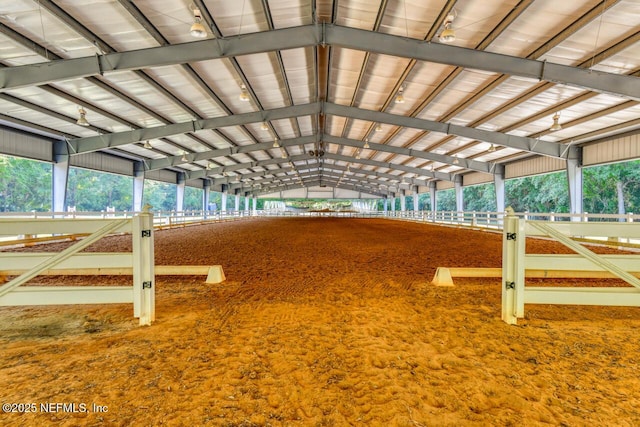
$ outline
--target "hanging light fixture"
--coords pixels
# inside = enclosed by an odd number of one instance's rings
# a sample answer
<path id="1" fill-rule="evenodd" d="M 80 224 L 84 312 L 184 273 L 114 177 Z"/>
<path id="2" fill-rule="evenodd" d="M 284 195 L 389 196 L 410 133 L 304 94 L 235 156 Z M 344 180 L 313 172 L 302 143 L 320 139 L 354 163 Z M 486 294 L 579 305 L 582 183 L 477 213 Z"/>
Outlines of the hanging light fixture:
<path id="1" fill-rule="evenodd" d="M 280 148 L 279 140 L 278 137 L 274 137 L 274 142 L 272 147 L 275 148 Z"/>
<path id="2" fill-rule="evenodd" d="M 78 107 L 79 117 L 76 123 L 77 124 L 81 126 L 86 127 L 90 126 L 90 123 L 87 121 L 86 116 L 86 110 L 82 107 Z"/>
<path id="3" fill-rule="evenodd" d="M 244 83 L 243 82 L 240 86 L 241 91 L 240 92 L 239 96 L 239 100 L 245 102 L 249 102 L 250 100 L 249 94 L 246 87 Z"/>
<path id="4" fill-rule="evenodd" d="M 369 143 L 369 139 L 367 139 L 369 138 L 365 139 L 365 143 L 363 147 L 364 149 L 368 149 L 370 148 Z"/>
<path id="5" fill-rule="evenodd" d="M 356 150 L 355 157 L 355 159 L 360 159 L 360 150 Z"/>
<path id="6" fill-rule="evenodd" d="M 186 153 L 187 155 L 186 151 L 183 151 L 183 153 L 181 159 L 182 162 L 188 162 L 188 159 Z"/>
<path id="7" fill-rule="evenodd" d="M 280 148 L 281 152 L 281 157 L 282 159 L 286 159 L 287 157 L 287 153 L 285 149 L 284 148 Z"/>
<path id="8" fill-rule="evenodd" d="M 560 123 L 559 122 L 560 115 L 559 112 L 558 112 L 554 114 L 553 119 L 553 123 L 551 127 L 548 129 L 551 131 L 558 131 L 562 129 L 562 127 Z"/>
<path id="9" fill-rule="evenodd" d="M 213 168 L 213 164 L 210 162 L 208 162 L 206 168 L 207 170 L 211 170 Z"/>
<path id="10" fill-rule="evenodd" d="M 496 148 L 494 144 L 490 144 L 492 145 L 488 148 L 487 152 L 492 153 L 496 151 Z"/>
<path id="11" fill-rule="evenodd" d="M 383 130 L 381 124 L 379 123 L 378 122 L 375 128 L 375 132 L 381 132 Z"/>
<path id="12" fill-rule="evenodd" d="M 206 29 L 202 23 L 202 15 L 200 10 L 194 7 L 193 12 L 194 18 L 194 22 L 191 26 L 190 31 L 190 36 L 197 38 L 204 38 L 208 35 Z"/>
<path id="13" fill-rule="evenodd" d="M 454 155 L 453 162 L 451 162 L 455 165 L 458 165 L 459 164 L 459 160 L 457 156 L 458 155 Z"/>
<path id="14" fill-rule="evenodd" d="M 267 123 L 266 122 L 262 122 L 261 126 L 261 130 L 268 131 L 269 129 L 269 127 Z"/>
<path id="15" fill-rule="evenodd" d="M 152 149 L 153 147 L 150 142 L 149 140 L 146 140 L 143 146 L 146 149 Z"/>
<path id="16" fill-rule="evenodd" d="M 443 43 L 450 43 L 456 40 L 456 36 L 455 31 L 452 27 L 453 20 L 454 20 L 456 15 L 454 10 L 454 13 L 447 16 L 444 23 L 444 28 L 439 37 L 439 41 Z"/>
<path id="17" fill-rule="evenodd" d="M 395 103 L 398 104 L 403 104 L 405 101 L 403 94 L 404 88 L 403 84 L 398 90 L 397 94 L 395 98 Z"/>

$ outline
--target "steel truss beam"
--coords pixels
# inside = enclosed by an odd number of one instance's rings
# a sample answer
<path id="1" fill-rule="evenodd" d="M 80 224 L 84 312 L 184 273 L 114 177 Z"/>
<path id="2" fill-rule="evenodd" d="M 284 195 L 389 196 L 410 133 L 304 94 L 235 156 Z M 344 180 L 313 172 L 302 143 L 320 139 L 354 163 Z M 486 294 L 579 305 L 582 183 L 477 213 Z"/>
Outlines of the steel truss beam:
<path id="1" fill-rule="evenodd" d="M 506 134 L 499 132 L 491 131 L 416 118 L 340 105 L 327 103 L 323 107 L 323 111 L 327 114 L 389 124 L 404 127 L 437 132 L 449 135 L 454 135 L 486 142 L 537 154 L 564 159 L 577 157 L 577 147 L 569 147 L 555 143 L 538 139 Z"/>
<path id="2" fill-rule="evenodd" d="M 367 159 L 354 159 L 353 157 L 329 153 L 327 153 L 321 158 L 324 160 L 342 161 L 351 164 L 361 164 L 402 171 L 421 176 L 447 181 L 454 181 L 456 174 L 451 174 L 421 169 L 403 165 L 389 163 Z M 237 164 L 214 168 L 208 170 L 190 171 L 184 171 L 185 180 L 203 179 L 209 176 L 218 175 L 223 173 L 259 167 L 267 168 L 266 166 L 283 164 L 291 162 L 297 162 L 310 160 L 308 155 L 303 154 L 295 156 L 291 156 L 284 159 L 280 158 L 270 159 L 247 163 Z M 266 175 L 280 173 L 283 169 L 267 170 Z M 364 170 L 355 172 L 373 176 L 374 172 Z M 387 176 L 391 179 L 401 179 L 401 177 L 395 175 L 387 174 L 382 176 Z M 336 165 L 323 165 L 318 168 L 328 168 L 337 167 Z M 304 169 L 304 166 L 296 166 L 296 169 Z M 411 179 L 419 183 L 423 181 L 416 179 Z M 374 174 L 380 174 L 378 171 Z"/>
<path id="3" fill-rule="evenodd" d="M 491 174 L 504 169 L 504 165 L 498 165 L 479 161 L 460 158 L 407 148 L 400 147 L 384 144 L 380 144 L 369 142 L 369 150 L 384 152 L 409 156 L 433 161 L 458 166 L 463 168 Z M 326 143 L 331 143 L 345 146 L 349 146 L 363 148 L 364 144 L 362 141 L 332 136 L 330 135 L 323 135 L 322 140 Z M 458 163 L 455 163 L 456 158 Z"/>
<path id="4" fill-rule="evenodd" d="M 205 119 L 133 130 L 89 137 L 68 140 L 73 155 L 91 152 L 146 140 L 199 131 L 199 130 L 212 129 L 243 125 L 252 123 L 283 119 L 320 113 L 321 104 L 317 103 L 306 104 L 248 113 Z"/>
<path id="5" fill-rule="evenodd" d="M 333 179 L 324 178 L 318 178 L 318 179 L 303 181 L 302 185 L 298 183 L 284 184 L 272 187 L 266 188 L 260 193 L 267 194 L 284 191 L 323 185 L 328 184 L 332 186 L 332 192 L 340 188 L 355 191 L 359 193 L 364 193 L 370 195 L 382 197 L 386 195 L 369 189 L 355 186 L 348 184 L 340 184 L 340 187 L 336 187 L 338 181 Z"/>
<path id="6" fill-rule="evenodd" d="M 327 114 L 388 124 L 461 136 L 537 154 L 559 158 L 577 158 L 579 149 L 542 140 L 427 120 L 329 103 L 312 103 L 256 112 L 186 122 L 69 140 L 72 156 L 141 141 L 207 129 L 213 129 L 316 114 L 323 112 Z M 221 150 L 213 150 L 187 155 L 189 161 L 205 160 L 213 157 L 269 149 L 266 143 L 242 147 L 233 147 Z M 452 164 L 453 157 L 427 153 L 420 151 L 380 144 L 369 143 L 371 147 L 376 146 L 378 150 L 418 157 L 445 163 Z M 458 159 L 460 165 L 469 169 L 490 173 L 494 165 L 473 160 Z M 178 165 L 181 157 L 171 156 L 164 159 L 147 161 L 149 170 Z M 349 140 L 328 136 L 324 136 L 330 142 L 347 145 L 353 145 Z M 314 141 L 292 142 L 288 145 L 296 145 Z"/>
<path id="7" fill-rule="evenodd" d="M 144 167 L 146 171 L 156 170 L 176 166 L 187 163 L 192 163 L 198 161 L 203 161 L 213 159 L 220 157 L 227 157 L 236 154 L 247 154 L 257 151 L 261 151 L 273 149 L 273 141 L 262 143 L 231 147 L 220 149 L 175 156 L 170 156 L 160 159 L 148 160 L 144 162 Z M 301 145 L 318 142 L 319 137 L 312 135 L 283 140 L 278 141 L 281 147 Z M 186 163 L 183 158 L 187 159 Z"/>
<path id="8" fill-rule="evenodd" d="M 371 31 L 334 25 L 309 25 L 213 39 L 81 58 L 68 59 L 0 69 L 0 90 L 4 90 L 120 71 L 132 70 L 202 61 L 327 44 L 345 48 L 413 59 L 524 77 L 570 85 L 640 101 L 640 88 L 637 77 L 608 73 L 558 64 L 419 40 Z"/>

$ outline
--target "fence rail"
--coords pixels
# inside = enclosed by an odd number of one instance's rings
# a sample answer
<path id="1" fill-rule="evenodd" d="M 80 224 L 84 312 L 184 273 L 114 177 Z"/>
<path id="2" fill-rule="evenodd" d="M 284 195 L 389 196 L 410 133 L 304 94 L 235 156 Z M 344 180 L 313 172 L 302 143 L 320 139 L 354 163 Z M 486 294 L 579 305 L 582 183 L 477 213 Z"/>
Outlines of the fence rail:
<path id="1" fill-rule="evenodd" d="M 146 210 L 136 215 L 128 218 L 17 218 L 0 218 L 0 236 L 11 236 L 15 233 L 34 235 L 42 234 L 51 235 L 57 233 L 88 236 L 60 252 L 44 254 L 19 254 L 8 252 L 0 252 L 0 274 L 11 277 L 18 268 L 18 276 L 0 286 L 0 306 L 115 303 L 132 303 L 134 317 L 139 317 L 141 325 L 149 325 L 155 318 L 153 215 Z M 97 271 L 106 270 L 115 267 L 125 267 L 131 269 L 133 280 L 132 286 L 21 286 L 41 274 L 71 267 L 91 267 Z M 132 253 L 79 253 L 85 248 L 100 239 L 114 233 L 130 233 L 132 238 Z"/>

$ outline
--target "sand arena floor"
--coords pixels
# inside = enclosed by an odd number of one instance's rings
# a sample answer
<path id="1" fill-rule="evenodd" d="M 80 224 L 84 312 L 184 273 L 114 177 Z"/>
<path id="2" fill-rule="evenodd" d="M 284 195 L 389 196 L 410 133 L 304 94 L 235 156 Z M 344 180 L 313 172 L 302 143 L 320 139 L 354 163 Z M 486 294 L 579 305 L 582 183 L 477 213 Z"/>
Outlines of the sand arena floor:
<path id="1" fill-rule="evenodd" d="M 255 219 L 156 232 L 156 264 L 222 264 L 228 281 L 217 285 L 204 285 L 204 277 L 157 277 L 157 320 L 151 327 L 139 327 L 129 305 L 0 308 L 0 388 L 3 403 L 71 403 L 87 405 L 88 412 L 68 413 L 0 414 L 0 425 L 21 426 L 133 425 L 290 426 L 534 426 L 539 425 L 590 426 L 640 426 L 640 308 L 526 306 L 526 319 L 511 327 L 500 321 L 500 279 L 457 279 L 455 288 L 438 288 L 429 284 L 436 267 L 499 267 L 501 263 L 501 234 L 385 220 L 310 218 L 306 219 Z M 96 251 L 118 251 L 130 248 L 130 238 L 117 235 L 89 248 Z M 528 252 L 567 253 L 564 248 L 546 241 L 529 241 Z M 63 244 L 37 246 L 27 250 L 59 250 Z M 97 279 L 77 277 L 64 280 L 68 284 Z M 118 284 L 118 278 L 102 278 L 99 283 Z"/>

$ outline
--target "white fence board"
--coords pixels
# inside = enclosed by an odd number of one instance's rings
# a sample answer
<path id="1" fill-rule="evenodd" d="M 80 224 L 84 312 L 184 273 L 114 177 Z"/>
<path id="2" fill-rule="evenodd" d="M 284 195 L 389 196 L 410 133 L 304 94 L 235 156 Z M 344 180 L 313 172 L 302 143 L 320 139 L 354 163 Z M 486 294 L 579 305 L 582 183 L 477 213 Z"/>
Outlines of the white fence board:
<path id="1" fill-rule="evenodd" d="M 65 234 L 89 234 L 113 222 L 113 219 L 86 219 L 22 218 L 0 218 L 0 235 L 11 236 L 20 235 Z M 122 226 L 114 230 L 113 233 L 127 232 L 131 232 L 131 221 L 123 221 Z"/>
<path id="2" fill-rule="evenodd" d="M 132 253 L 79 253 L 59 263 L 53 269 L 92 268 L 111 268 L 132 267 Z M 9 270 L 30 269 L 45 261 L 57 253 L 33 253 L 5 252 L 0 255 L 0 270 Z"/>
<path id="3" fill-rule="evenodd" d="M 132 286 L 58 286 L 22 286 L 13 290 L 9 293 L 0 297 L 0 306 L 21 306 L 44 305 L 85 304 L 128 303 L 133 303 L 134 294 Z"/>

